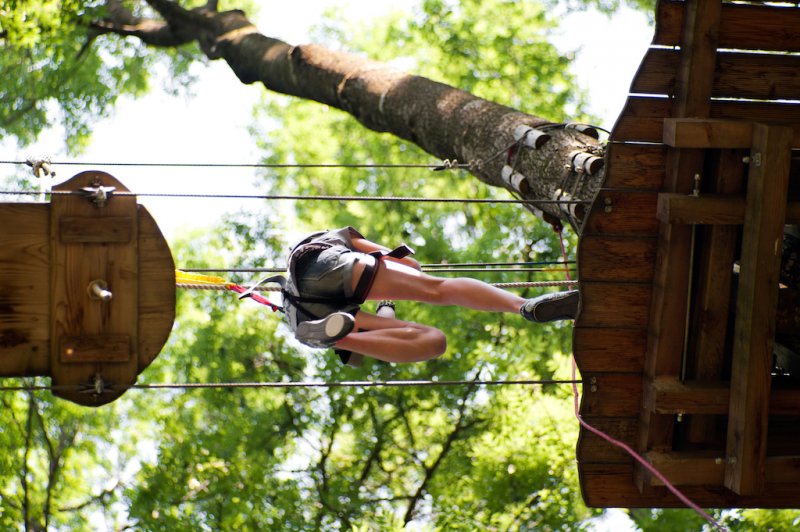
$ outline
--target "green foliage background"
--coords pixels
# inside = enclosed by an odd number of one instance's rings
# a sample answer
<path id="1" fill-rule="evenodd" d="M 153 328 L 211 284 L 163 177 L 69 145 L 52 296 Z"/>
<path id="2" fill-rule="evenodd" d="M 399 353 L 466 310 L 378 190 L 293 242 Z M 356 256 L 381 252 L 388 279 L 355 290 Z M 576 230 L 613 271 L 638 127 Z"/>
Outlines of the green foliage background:
<path id="1" fill-rule="evenodd" d="M 227 389 L 158 392 L 134 391 L 97 411 L 80 408 L 40 393 L 3 394 L 0 419 L 0 529 L 96 530 L 101 522 L 108 529 L 165 530 L 396 530 L 409 520 L 425 530 L 570 530 L 587 528 L 594 515 L 581 501 L 573 456 L 577 432 L 569 387 L 464 387 Z M 518 317 L 400 302 L 398 316 L 435 325 L 448 333 L 449 350 L 442 358 L 423 364 L 391 365 L 368 360 L 360 370 L 343 366 L 328 352 L 307 350 L 292 340 L 277 316 L 257 305 L 238 305 L 228 293 L 179 293 L 176 325 L 169 344 L 139 382 L 202 382 L 569 378 L 570 326 L 562 324 L 531 325 Z M 547 7 L 534 2 L 424 0 L 410 17 L 398 14 L 358 28 L 330 13 L 315 39 L 319 43 L 360 52 L 555 121 L 592 119 L 579 113 L 586 100 L 569 69 L 570 59 L 547 42 L 555 23 Z M 296 202 L 291 213 L 271 217 L 241 211 L 213 229 L 187 234 L 172 246 L 177 264 L 187 267 L 251 267 L 283 265 L 285 248 L 294 236 L 308 230 L 354 225 L 371 238 L 391 246 L 404 241 L 417 248 L 421 263 L 559 261 L 558 235 L 517 205 L 407 203 Z M 180 84 L 190 81 L 188 65 L 197 57 L 194 49 L 153 52 L 132 41 L 104 37 L 78 56 L 87 35 L 79 21 L 102 13 L 102 6 L 86 3 L 13 1 L 2 17 L 4 78 L 0 129 L 25 143 L 52 122 L 54 104 L 75 150 L 87 139 L 92 117 L 104 113 L 120 94 L 136 94 L 150 87 L 149 73 L 156 64 L 170 65 Z M 367 131 L 346 115 L 308 102 L 267 94 L 254 115 L 253 133 L 268 163 L 420 163 L 429 159 L 413 145 Z M 305 169 L 262 173 L 259 185 L 268 193 L 402 195 L 480 198 L 505 197 L 463 173 L 405 169 Z M 733 530 L 796 527 L 798 512 L 743 511 L 723 515 Z M 640 529 L 701 530 L 702 522 L 687 510 L 630 513 Z M 559 272 L 475 274 L 490 282 L 563 279 Z M 46 57 L 46 67 L 34 73 L 29 67 Z M 565 235 L 573 257 L 575 236 Z M 542 291 L 527 289 L 519 293 L 532 297 Z"/>

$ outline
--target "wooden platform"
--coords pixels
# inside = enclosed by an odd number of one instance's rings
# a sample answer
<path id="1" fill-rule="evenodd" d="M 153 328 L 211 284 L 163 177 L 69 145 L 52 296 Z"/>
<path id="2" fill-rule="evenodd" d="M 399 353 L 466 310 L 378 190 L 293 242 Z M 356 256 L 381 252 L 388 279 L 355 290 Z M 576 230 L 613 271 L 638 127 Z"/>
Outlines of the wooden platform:
<path id="1" fill-rule="evenodd" d="M 698 504 L 709 507 L 800 507 L 800 380 L 772 374 L 779 264 L 784 224 L 800 221 L 800 203 L 794 202 L 800 168 L 791 155 L 800 145 L 800 56 L 784 52 L 800 52 L 800 8 L 749 3 L 663 1 L 658 3 L 655 38 L 632 84 L 630 97 L 612 132 L 606 160 L 606 180 L 584 224 L 577 257 L 584 308 L 575 325 L 573 348 L 582 376 L 596 384 L 585 387 L 580 411 L 588 423 L 633 446 Z M 670 507 L 683 505 L 623 452 L 582 429 L 576 454 L 585 503 L 595 507 Z"/>
<path id="2" fill-rule="evenodd" d="M 99 406 L 119 397 L 158 354 L 170 334 L 175 316 L 175 267 L 169 248 L 153 219 L 143 206 L 137 205 L 135 196 L 114 196 L 101 207 L 79 194 L 53 195 L 51 203 L 0 203 L 0 376 L 51 376 L 54 394 L 82 405 Z M 128 192 L 124 185 L 106 173 L 90 171 L 81 173 L 53 189 L 57 191 L 78 191 L 85 187 L 114 187 L 117 192 Z M 97 281 L 111 293 L 107 300 L 99 299 L 89 288 Z"/>

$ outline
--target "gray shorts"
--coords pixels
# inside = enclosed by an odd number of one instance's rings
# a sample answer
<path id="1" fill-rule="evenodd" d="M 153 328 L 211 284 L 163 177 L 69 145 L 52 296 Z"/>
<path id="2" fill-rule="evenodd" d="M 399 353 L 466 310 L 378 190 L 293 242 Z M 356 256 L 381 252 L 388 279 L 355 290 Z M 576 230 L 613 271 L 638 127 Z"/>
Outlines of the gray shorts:
<path id="1" fill-rule="evenodd" d="M 310 260 L 303 260 L 298 266 L 296 272 L 296 281 L 301 297 L 318 298 L 330 298 L 331 303 L 303 303 L 303 307 L 320 318 L 338 311 L 343 311 L 355 315 L 360 305 L 344 302 L 353 297 L 353 270 L 355 263 L 365 256 L 363 253 L 353 251 L 344 246 L 336 245 L 322 251 Z"/>

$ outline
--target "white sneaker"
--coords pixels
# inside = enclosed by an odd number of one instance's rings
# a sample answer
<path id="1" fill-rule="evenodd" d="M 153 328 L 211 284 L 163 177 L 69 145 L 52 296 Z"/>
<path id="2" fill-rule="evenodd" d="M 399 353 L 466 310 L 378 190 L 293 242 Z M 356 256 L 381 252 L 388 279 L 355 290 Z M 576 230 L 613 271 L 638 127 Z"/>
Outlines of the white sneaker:
<path id="1" fill-rule="evenodd" d="M 351 332 L 354 328 L 355 320 L 350 314 L 343 312 L 335 312 L 319 320 L 301 322 L 297 327 L 295 334 L 295 338 L 302 343 L 311 347 L 322 348 L 327 348 L 331 347 L 339 340 Z"/>

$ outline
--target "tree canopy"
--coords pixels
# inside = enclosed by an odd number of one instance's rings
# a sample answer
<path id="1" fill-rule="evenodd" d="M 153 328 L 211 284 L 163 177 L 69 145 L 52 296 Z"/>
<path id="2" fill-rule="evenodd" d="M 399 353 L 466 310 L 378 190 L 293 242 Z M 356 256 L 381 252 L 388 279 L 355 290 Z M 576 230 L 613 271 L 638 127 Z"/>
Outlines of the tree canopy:
<path id="1" fill-rule="evenodd" d="M 317 529 L 394 530 L 411 521 L 426 529 L 570 530 L 587 527 L 597 513 L 582 505 L 573 458 L 577 431 L 569 386 L 466 387 L 219 389 L 154 392 L 132 390 L 114 403 L 89 411 L 35 392 L 0 395 L 0 524 L 5 528 L 84 530 L 132 528 L 139 530 Z M 252 304 L 236 305 L 227 293 L 180 293 L 175 330 L 167 347 L 140 379 L 144 382 L 203 382 L 280 381 L 540 379 L 569 378 L 570 327 L 558 323 L 531 327 L 520 318 L 399 302 L 398 316 L 435 325 L 449 332 L 449 350 L 442 358 L 425 364 L 391 365 L 369 360 L 361 370 L 342 366 L 330 353 L 310 351 L 292 341 L 277 317 Z M 542 38 L 555 23 L 538 3 L 493 1 L 448 2 L 427 0 L 409 17 L 396 16 L 356 28 L 332 15 L 317 36 L 320 44 L 345 48 L 385 61 L 401 59 L 416 71 L 556 122 L 576 117 L 584 98 L 568 69 L 569 61 Z M 242 210 L 210 230 L 195 230 L 172 243 L 176 263 L 183 267 L 255 267 L 281 265 L 290 234 L 307 229 L 353 224 L 372 238 L 391 244 L 405 241 L 416 247 L 420 263 L 544 262 L 561 260 L 560 240 L 550 227 L 512 205 L 296 202 L 291 217 L 263 216 Z M 32 61 L 22 62 L 5 52 L 0 61 L 21 76 L 0 84 L 12 106 L 1 111 L 3 132 L 28 142 L 59 114 L 74 148 L 85 142 L 92 116 L 104 113 L 120 95 L 146 90 L 153 64 L 164 60 L 174 67 L 178 82 L 188 81 L 188 64 L 201 55 L 196 45 L 151 49 L 134 40 L 96 34 L 85 21 L 101 20 L 116 8 L 140 17 L 153 14 L 148 8 L 123 2 L 66 4 L 12 1 L 9 20 L 2 23 L 4 48 Z M 414 143 L 367 131 L 352 117 L 316 103 L 268 94 L 257 111 L 254 134 L 267 162 L 418 162 L 424 154 Z M 264 170 L 259 182 L 265 191 L 323 195 L 345 190 L 382 196 L 413 188 L 418 195 L 487 198 L 503 194 L 461 174 L 376 169 Z M 687 511 L 631 513 L 640 528 L 700 529 L 700 520 Z M 731 527 L 776 526 L 798 519 L 796 513 L 741 512 L 728 515 Z M 563 279 L 562 271 L 478 273 L 491 282 Z M 59 57 L 36 75 L 28 70 L 46 57 Z M 37 75 L 41 91 L 25 92 Z M 485 23 L 489 19 L 508 21 L 504 28 Z M 574 248 L 574 236 L 566 233 L 568 250 Z M 539 92 L 521 94 L 520 86 Z"/>

